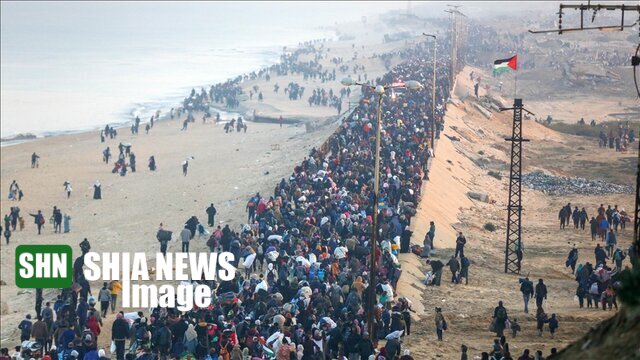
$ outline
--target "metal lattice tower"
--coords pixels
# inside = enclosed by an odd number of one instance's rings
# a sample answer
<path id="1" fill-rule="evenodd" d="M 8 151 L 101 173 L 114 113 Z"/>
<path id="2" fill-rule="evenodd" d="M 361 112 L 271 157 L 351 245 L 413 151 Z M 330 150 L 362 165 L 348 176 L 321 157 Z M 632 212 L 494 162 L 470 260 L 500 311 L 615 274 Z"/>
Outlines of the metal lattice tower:
<path id="1" fill-rule="evenodd" d="M 512 137 L 504 140 L 511 142 L 511 161 L 509 187 L 508 212 L 506 240 L 505 263 L 505 273 L 519 273 L 521 268 L 521 251 L 522 247 L 521 228 L 522 203 L 521 194 L 522 154 L 522 142 L 530 141 L 522 138 L 522 118 L 523 104 L 521 99 L 515 98 L 513 108 L 500 110 L 514 110 Z"/>

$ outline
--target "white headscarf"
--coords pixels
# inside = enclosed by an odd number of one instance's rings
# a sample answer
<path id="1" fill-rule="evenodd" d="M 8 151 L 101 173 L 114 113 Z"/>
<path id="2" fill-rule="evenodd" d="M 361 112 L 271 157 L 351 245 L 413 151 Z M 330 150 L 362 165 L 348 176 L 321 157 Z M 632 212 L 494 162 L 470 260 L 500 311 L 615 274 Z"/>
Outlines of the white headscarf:
<path id="1" fill-rule="evenodd" d="M 196 338 L 197 338 L 197 334 L 194 328 L 193 324 L 189 324 L 187 329 L 185 332 L 185 339 L 187 342 L 191 341 Z"/>

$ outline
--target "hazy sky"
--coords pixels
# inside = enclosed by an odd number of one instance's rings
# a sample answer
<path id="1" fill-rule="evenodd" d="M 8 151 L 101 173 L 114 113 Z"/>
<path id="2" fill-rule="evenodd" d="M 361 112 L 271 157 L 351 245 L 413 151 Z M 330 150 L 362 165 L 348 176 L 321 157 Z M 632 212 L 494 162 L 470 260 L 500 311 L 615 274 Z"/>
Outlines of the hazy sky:
<path id="1" fill-rule="evenodd" d="M 9 50 L 13 48 L 39 46 L 54 46 L 59 47 L 83 45 L 97 45 L 102 41 L 131 41 L 156 38 L 166 41 L 181 41 L 186 36 L 208 41 L 225 31 L 239 32 L 259 40 L 262 35 L 276 29 L 311 29 L 323 25 L 331 25 L 336 22 L 359 21 L 362 16 L 373 16 L 391 10 L 410 10 L 417 15 L 425 17 L 442 17 L 448 3 L 464 5 L 461 10 L 471 16 L 525 11 L 534 8 L 557 8 L 556 2 L 447 2 L 395 1 L 361 1 L 237 2 L 128 2 L 47 2 L 1 1 L 0 6 L 2 50 Z"/>

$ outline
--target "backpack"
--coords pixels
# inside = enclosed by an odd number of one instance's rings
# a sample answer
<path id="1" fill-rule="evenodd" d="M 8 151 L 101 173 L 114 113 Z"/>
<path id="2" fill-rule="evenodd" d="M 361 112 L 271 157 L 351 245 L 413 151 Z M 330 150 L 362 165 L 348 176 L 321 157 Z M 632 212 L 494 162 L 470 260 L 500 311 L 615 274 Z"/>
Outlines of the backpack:
<path id="1" fill-rule="evenodd" d="M 22 331 L 22 335 L 27 336 L 27 335 L 30 336 L 32 327 L 32 323 L 29 321 L 24 320 L 20 325 L 20 327 Z"/>
<path id="2" fill-rule="evenodd" d="M 500 307 L 500 309 L 499 307 L 496 314 L 496 318 L 504 320 L 507 318 L 506 310 L 504 308 Z"/>
<path id="3" fill-rule="evenodd" d="M 136 339 L 141 340 L 142 340 L 145 338 L 147 330 L 145 325 L 144 324 L 140 324 L 136 330 L 135 335 L 136 333 Z"/>
<path id="4" fill-rule="evenodd" d="M 171 343 L 171 332 L 166 326 L 161 328 L 158 332 L 157 343 L 158 346 L 163 348 L 168 347 Z"/>
<path id="5" fill-rule="evenodd" d="M 172 236 L 172 231 L 164 230 L 160 230 L 158 236 L 158 240 L 161 242 L 167 242 L 171 240 Z"/>

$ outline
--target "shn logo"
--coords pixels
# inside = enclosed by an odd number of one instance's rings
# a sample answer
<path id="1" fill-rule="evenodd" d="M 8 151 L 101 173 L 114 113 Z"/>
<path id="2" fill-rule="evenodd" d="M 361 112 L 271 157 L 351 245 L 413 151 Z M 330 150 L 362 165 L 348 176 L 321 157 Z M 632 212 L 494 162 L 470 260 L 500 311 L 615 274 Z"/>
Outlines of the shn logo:
<path id="1" fill-rule="evenodd" d="M 16 286 L 20 288 L 68 288 L 72 286 L 72 250 L 70 246 L 66 245 L 21 245 L 16 248 Z"/>

